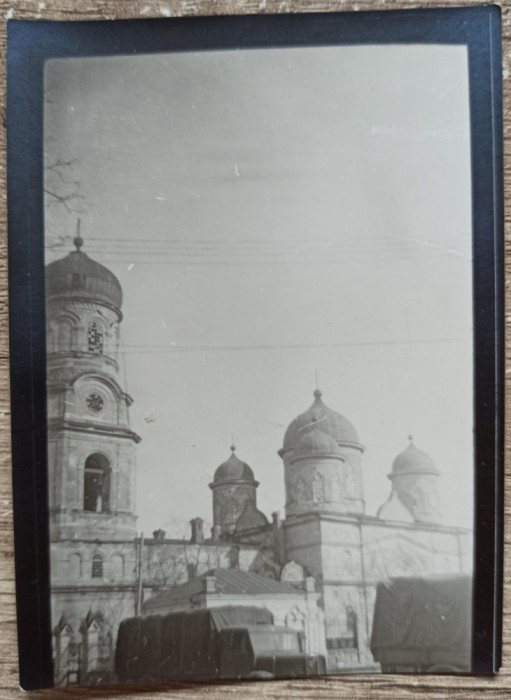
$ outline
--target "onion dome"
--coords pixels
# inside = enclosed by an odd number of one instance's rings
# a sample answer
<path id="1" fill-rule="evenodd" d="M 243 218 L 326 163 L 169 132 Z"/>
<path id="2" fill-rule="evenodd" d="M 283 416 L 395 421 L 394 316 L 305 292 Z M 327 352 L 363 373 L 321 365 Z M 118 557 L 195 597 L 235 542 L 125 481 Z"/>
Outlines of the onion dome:
<path id="1" fill-rule="evenodd" d="M 296 448 L 305 430 L 309 428 L 317 428 L 332 438 L 338 443 L 352 443 L 359 444 L 359 438 L 356 429 L 349 420 L 340 414 L 326 406 L 321 399 L 322 394 L 320 390 L 316 389 L 314 393 L 315 400 L 311 407 L 292 421 L 285 434 L 283 447 L 283 451 L 285 451 Z"/>
<path id="2" fill-rule="evenodd" d="M 231 445 L 231 456 L 217 468 L 214 475 L 213 482 L 215 485 L 220 482 L 244 480 L 253 482 L 255 481 L 254 474 L 249 465 L 239 459 L 235 453 L 235 446 Z"/>
<path id="3" fill-rule="evenodd" d="M 318 429 L 313 427 L 307 430 L 304 430 L 293 452 L 293 460 L 315 456 L 319 456 L 338 455 L 342 454 L 338 444 L 334 437 Z"/>
<path id="4" fill-rule="evenodd" d="M 431 457 L 426 453 L 416 447 L 413 442 L 413 437 L 409 436 L 410 443 L 407 448 L 396 457 L 393 462 L 390 478 L 407 474 L 428 473 L 435 474 L 439 473 Z"/>
<path id="5" fill-rule="evenodd" d="M 109 269 L 95 261 L 81 251 L 83 239 L 78 236 L 73 240 L 76 249 L 63 258 L 47 265 L 46 270 L 46 291 L 47 299 L 54 299 L 60 297 L 82 299 L 101 303 L 119 310 L 122 304 L 122 288 L 117 278 Z"/>

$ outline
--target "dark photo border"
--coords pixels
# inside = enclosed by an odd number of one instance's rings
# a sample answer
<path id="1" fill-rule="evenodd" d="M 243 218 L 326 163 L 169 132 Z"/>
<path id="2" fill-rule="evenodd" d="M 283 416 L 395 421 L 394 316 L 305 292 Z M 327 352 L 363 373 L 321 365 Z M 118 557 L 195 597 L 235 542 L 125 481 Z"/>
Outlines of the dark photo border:
<path id="1" fill-rule="evenodd" d="M 170 19 L 60 22 L 9 20 L 8 25 L 8 85 L 7 96 L 8 146 L 8 213 L 12 443 L 17 608 L 21 686 L 26 690 L 53 686 L 50 606 L 47 459 L 44 263 L 43 146 L 43 77 L 45 60 L 60 57 L 105 56 L 199 50 L 375 44 L 463 44 L 468 46 L 471 134 L 473 238 L 475 489 L 475 527 L 472 672 L 487 674 L 497 671 L 501 664 L 504 416 L 504 286 L 502 109 L 500 8 L 493 6 L 482 7 L 378 12 L 235 16 Z"/>

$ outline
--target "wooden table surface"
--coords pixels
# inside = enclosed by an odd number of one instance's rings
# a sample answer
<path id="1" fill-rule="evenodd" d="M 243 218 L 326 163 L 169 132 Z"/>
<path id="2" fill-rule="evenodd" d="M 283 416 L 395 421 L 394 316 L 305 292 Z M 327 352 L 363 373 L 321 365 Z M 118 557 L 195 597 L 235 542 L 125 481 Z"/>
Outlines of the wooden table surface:
<path id="1" fill-rule="evenodd" d="M 52 689 L 27 693 L 20 690 L 18 682 L 12 517 L 8 359 L 8 311 L 7 268 L 5 119 L 2 119 L 0 142 L 0 466 L 0 700 L 26 697 L 31 698 L 157 698 L 234 697 L 242 693 L 247 698 L 321 697 L 325 698 L 442 698 L 446 697 L 481 698 L 511 698 L 511 567 L 509 556 L 505 558 L 503 666 L 501 672 L 494 677 L 359 676 L 305 681 L 285 681 L 241 685 L 237 684 L 159 689 L 142 689 L 132 693 L 120 688 Z M 410 2 L 395 0 L 320 1 L 310 0 L 21 0 L 0 0 L 0 106 L 5 116 L 5 56 L 6 20 L 10 18 L 63 20 L 168 17 L 175 16 L 336 11 L 479 5 L 483 2 L 457 2 L 426 0 L 422 2 Z M 504 136 L 506 204 L 511 202 L 510 158 L 511 146 L 511 0 L 502 3 L 503 17 Z M 511 276 L 511 232 L 508 205 L 506 219 L 506 302 L 509 309 Z M 505 495 L 507 523 L 505 537 L 505 553 L 509 553 L 511 528 L 509 522 L 510 498 L 508 482 Z M 510 471 L 511 420 L 508 415 L 506 422 L 506 474 Z M 508 341 L 506 355 L 510 368 L 511 345 Z M 508 381 L 506 399 L 510 397 Z M 510 314 L 506 319 L 506 325 L 511 322 Z"/>

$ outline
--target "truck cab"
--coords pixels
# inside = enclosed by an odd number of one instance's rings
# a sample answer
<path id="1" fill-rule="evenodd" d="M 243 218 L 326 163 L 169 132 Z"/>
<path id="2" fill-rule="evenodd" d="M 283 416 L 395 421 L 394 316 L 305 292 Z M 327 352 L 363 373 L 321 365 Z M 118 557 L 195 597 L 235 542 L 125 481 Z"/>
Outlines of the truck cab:
<path id="1" fill-rule="evenodd" d="M 326 673 L 326 665 L 324 657 L 316 655 L 308 655 L 303 652 L 299 633 L 289 628 L 270 625 L 249 625 L 242 627 L 226 627 L 220 633 L 219 678 L 254 678 L 264 679 L 318 675 Z"/>

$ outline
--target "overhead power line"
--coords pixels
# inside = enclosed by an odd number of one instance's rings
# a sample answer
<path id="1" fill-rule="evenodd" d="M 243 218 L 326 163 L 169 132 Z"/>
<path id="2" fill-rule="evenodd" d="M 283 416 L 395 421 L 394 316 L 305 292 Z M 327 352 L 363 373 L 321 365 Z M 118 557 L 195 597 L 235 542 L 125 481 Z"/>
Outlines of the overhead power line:
<path id="1" fill-rule="evenodd" d="M 305 349 L 325 349 L 345 347 L 416 345 L 424 344 L 467 343 L 467 338 L 436 338 L 432 339 L 373 341 L 360 341 L 337 343 L 297 344 L 280 344 L 236 345 L 182 345 L 147 345 L 125 344 L 120 345 L 121 351 L 130 354 L 146 354 L 196 352 L 214 352 L 258 350 Z"/>
<path id="2" fill-rule="evenodd" d="M 86 253 L 108 264 L 206 265 L 211 266 L 217 265 L 322 264 L 348 264 L 354 262 L 384 262 L 440 259 L 448 255 L 467 258 L 458 251 L 454 241 L 443 241 L 442 246 L 428 242 L 408 241 L 399 237 L 392 237 L 387 245 L 384 240 L 370 241 L 352 237 L 343 240 L 323 239 L 302 239 L 283 241 L 278 239 L 244 240 L 221 239 L 212 241 L 176 239 L 153 239 L 134 241 L 123 239 L 104 239 L 89 237 L 86 241 Z M 47 246 L 49 256 L 56 257 L 72 249 L 72 243 L 66 239 L 53 240 L 49 236 Z"/>

